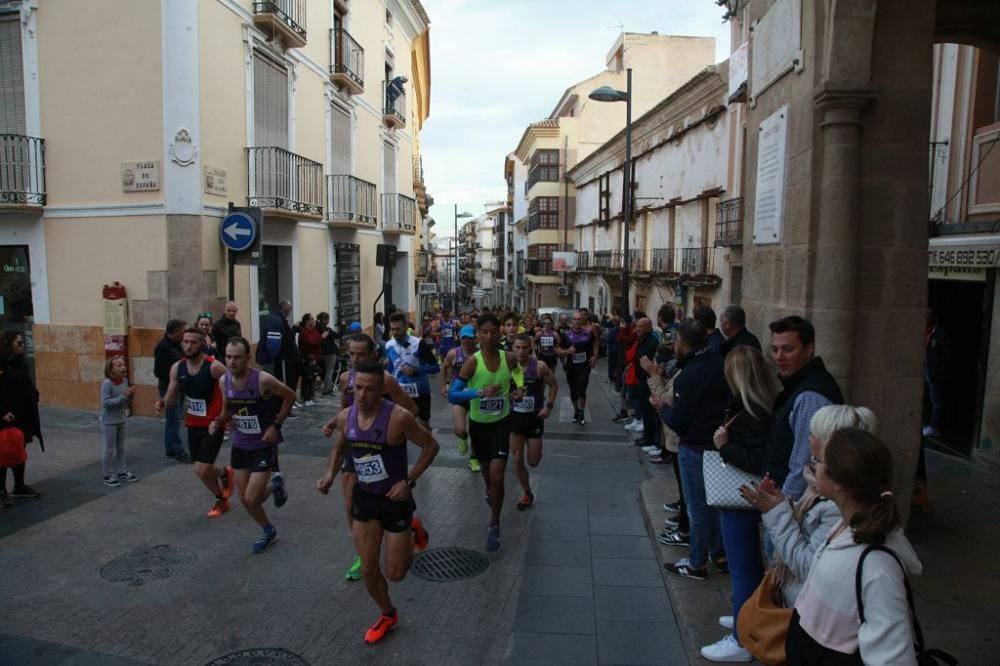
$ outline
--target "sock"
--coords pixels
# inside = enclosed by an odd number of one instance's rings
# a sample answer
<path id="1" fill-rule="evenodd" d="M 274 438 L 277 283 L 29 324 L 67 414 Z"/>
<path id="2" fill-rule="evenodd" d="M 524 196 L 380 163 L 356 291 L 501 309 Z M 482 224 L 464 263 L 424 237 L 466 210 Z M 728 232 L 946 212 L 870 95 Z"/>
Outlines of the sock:
<path id="1" fill-rule="evenodd" d="M 272 532 L 276 531 L 274 527 L 271 523 L 268 523 L 263 529 L 264 532 Z"/>
<path id="2" fill-rule="evenodd" d="M 383 616 L 388 618 L 392 618 L 396 616 L 396 609 L 394 608 L 387 612 L 383 612 Z"/>
<path id="3" fill-rule="evenodd" d="M 216 495 L 215 497 L 217 501 L 223 501 L 224 499 L 222 495 Z"/>

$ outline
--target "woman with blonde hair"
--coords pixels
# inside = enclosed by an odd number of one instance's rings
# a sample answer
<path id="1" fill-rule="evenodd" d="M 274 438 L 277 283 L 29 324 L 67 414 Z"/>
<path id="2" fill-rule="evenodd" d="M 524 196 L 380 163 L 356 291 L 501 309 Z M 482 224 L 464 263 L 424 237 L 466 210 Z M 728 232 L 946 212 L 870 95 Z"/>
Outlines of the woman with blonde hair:
<path id="1" fill-rule="evenodd" d="M 726 380 L 733 395 L 723 423 L 714 434 L 713 441 L 724 462 L 746 472 L 761 475 L 764 465 L 765 450 L 774 403 L 782 385 L 759 349 L 745 345 L 733 348 L 726 356 L 724 370 Z M 759 525 L 761 518 L 758 510 L 720 509 L 721 532 L 732 583 L 732 600 L 733 616 L 738 615 L 739 610 L 761 582 L 764 570 L 761 554 Z M 732 617 L 724 616 L 719 622 L 732 631 L 716 643 L 701 648 L 702 656 L 711 661 L 751 661 L 751 654 L 741 645 Z"/>

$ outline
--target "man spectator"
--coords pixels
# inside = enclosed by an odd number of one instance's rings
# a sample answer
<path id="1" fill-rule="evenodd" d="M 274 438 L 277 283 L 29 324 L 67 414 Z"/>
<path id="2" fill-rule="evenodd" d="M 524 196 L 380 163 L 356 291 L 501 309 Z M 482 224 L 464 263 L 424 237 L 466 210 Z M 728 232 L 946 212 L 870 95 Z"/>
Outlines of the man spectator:
<path id="1" fill-rule="evenodd" d="M 716 327 L 717 316 L 710 306 L 701 305 L 694 308 L 693 319 L 702 324 L 708 334 L 707 341 L 708 347 L 714 352 L 721 355 L 721 346 L 725 340 L 722 334 Z"/>
<path id="2" fill-rule="evenodd" d="M 660 334 L 659 345 L 656 352 L 655 360 L 664 370 L 669 362 L 674 359 L 674 350 L 677 337 L 678 325 L 676 321 L 676 316 L 674 308 L 671 304 L 663 304 L 657 312 L 657 324 L 660 329 Z"/>
<path id="3" fill-rule="evenodd" d="M 812 416 L 822 407 L 832 404 L 843 404 L 844 400 L 837 382 L 827 370 L 821 358 L 815 355 L 815 329 L 809 321 L 799 316 L 788 316 L 773 322 L 769 326 L 771 333 L 771 353 L 784 389 L 776 398 L 765 455 L 765 471 L 782 489 L 783 495 L 796 502 L 805 491 L 806 483 L 801 471 L 810 458 L 809 435 Z"/>
<path id="4" fill-rule="evenodd" d="M 260 342 L 257 347 L 256 362 L 262 366 L 269 365 L 273 368 L 272 373 L 276 378 L 294 391 L 296 391 L 299 377 L 299 356 L 294 333 L 288 321 L 293 309 L 291 302 L 287 300 L 280 300 L 277 312 L 271 313 L 265 321 Z M 295 405 L 302 406 L 297 401 Z"/>
<path id="5" fill-rule="evenodd" d="M 718 511 L 707 505 L 703 472 L 703 457 L 705 450 L 713 450 L 713 433 L 723 421 L 729 393 L 724 374 L 724 361 L 708 347 L 708 336 L 705 327 L 698 321 L 685 321 L 680 325 L 675 350 L 677 365 L 681 370 L 673 385 L 673 406 L 660 405 L 660 415 L 666 425 L 678 435 L 680 441 L 678 454 L 683 491 L 690 524 L 690 557 L 663 566 L 669 573 L 702 581 L 707 577 L 707 561 L 710 557 L 720 571 L 724 570 L 722 546 Z"/>
<path id="6" fill-rule="evenodd" d="M 922 430 L 923 437 L 940 437 L 941 431 L 944 421 L 944 407 L 945 385 L 952 368 L 952 350 L 949 337 L 939 324 L 937 316 L 933 308 L 928 308 L 925 335 L 925 354 L 924 373 L 925 391 L 931 407 L 929 422 Z"/>
<path id="7" fill-rule="evenodd" d="M 158 393 L 161 398 L 165 397 L 170 381 L 170 370 L 175 362 L 185 357 L 180 343 L 186 329 L 186 322 L 179 319 L 172 319 L 167 322 L 164 336 L 157 344 L 154 350 L 154 374 L 157 380 Z M 174 459 L 178 462 L 191 463 L 189 455 L 184 451 L 180 435 L 181 417 L 184 405 L 182 401 L 175 401 L 165 412 L 164 444 L 166 456 Z"/>
<path id="8" fill-rule="evenodd" d="M 607 359 L 608 379 L 613 385 L 617 385 L 619 370 L 619 344 L 618 339 L 619 323 L 617 315 L 608 320 L 607 325 L 603 330 L 605 331 L 605 347 L 607 351 Z"/>
<path id="9" fill-rule="evenodd" d="M 760 350 L 762 348 L 758 338 L 745 328 L 746 316 L 745 312 L 740 306 L 733 304 L 726 307 L 719 318 L 719 328 L 726 339 L 721 346 L 721 354 L 724 358 L 733 348 L 743 345 L 750 346 Z"/>
<path id="10" fill-rule="evenodd" d="M 630 404 L 629 385 L 625 381 L 629 372 L 628 353 L 633 347 L 637 338 L 631 315 L 624 314 L 618 332 L 618 339 L 620 359 L 618 366 L 617 380 L 618 378 L 617 389 L 621 394 L 621 408 L 618 416 L 613 420 L 617 423 L 623 423 L 630 420 L 628 409 Z"/>
<path id="11" fill-rule="evenodd" d="M 636 321 L 636 352 L 634 357 L 637 385 L 637 417 L 641 419 L 641 424 L 643 436 L 636 446 L 650 446 L 658 440 L 658 434 L 659 430 L 656 413 L 649 400 L 651 394 L 648 384 L 648 373 L 642 368 L 641 358 L 645 357 L 651 359 L 655 357 L 659 343 L 659 339 L 654 335 L 651 319 L 644 317 Z"/>
<path id="12" fill-rule="evenodd" d="M 238 306 L 234 301 L 230 301 L 225 304 L 222 317 L 217 320 L 212 327 L 210 335 L 214 342 L 219 355 L 224 358 L 218 359 L 224 363 L 224 359 L 225 349 L 229 339 L 233 337 L 242 337 L 241 323 L 237 320 Z"/>

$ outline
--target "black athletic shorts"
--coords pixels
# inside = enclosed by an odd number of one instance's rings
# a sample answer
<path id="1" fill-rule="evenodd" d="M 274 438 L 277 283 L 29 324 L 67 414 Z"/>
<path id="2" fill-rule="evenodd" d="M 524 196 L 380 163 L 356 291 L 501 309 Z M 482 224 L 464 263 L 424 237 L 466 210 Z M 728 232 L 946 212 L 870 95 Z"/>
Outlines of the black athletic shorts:
<path id="1" fill-rule="evenodd" d="M 557 362 L 557 356 L 549 356 L 539 355 L 538 359 L 542 361 L 551 369 L 555 369 Z"/>
<path id="2" fill-rule="evenodd" d="M 244 449 L 233 446 L 231 452 L 231 466 L 235 469 L 249 469 L 251 473 L 258 472 L 279 472 L 277 445 L 254 449 Z"/>
<path id="3" fill-rule="evenodd" d="M 188 445 L 190 456 L 194 462 L 201 463 L 214 464 L 222 445 L 225 431 L 221 428 L 213 435 L 209 434 L 207 427 L 192 427 L 187 427 Z"/>
<path id="4" fill-rule="evenodd" d="M 413 398 L 418 408 L 418 418 L 425 421 L 429 421 L 431 416 L 431 398 L 430 394 L 420 394 Z"/>
<path id="5" fill-rule="evenodd" d="M 532 439 L 542 438 L 544 433 L 544 420 L 539 417 L 538 413 L 523 413 L 512 411 L 510 417 L 510 433 L 517 434 Z"/>
<path id="6" fill-rule="evenodd" d="M 346 455 L 345 455 L 342 463 L 341 470 L 340 470 L 342 474 L 356 474 L 353 457 L 349 449 Z"/>
<path id="7" fill-rule="evenodd" d="M 467 412 L 471 411 L 471 401 L 466 400 L 468 401 L 463 401 L 453 406 L 457 406 L 460 407 L 466 411 Z"/>
<path id="8" fill-rule="evenodd" d="M 384 495 L 371 494 L 357 485 L 353 488 L 351 513 L 354 520 L 362 522 L 377 520 L 381 522 L 384 530 L 393 533 L 401 533 L 411 528 L 411 524 L 416 505 L 412 497 L 404 501 L 391 500 Z"/>
<path id="9" fill-rule="evenodd" d="M 497 422 L 481 423 L 470 419 L 468 430 L 474 457 L 481 463 L 485 463 L 494 459 L 506 460 L 509 452 L 509 437 L 511 420 L 509 416 Z"/>

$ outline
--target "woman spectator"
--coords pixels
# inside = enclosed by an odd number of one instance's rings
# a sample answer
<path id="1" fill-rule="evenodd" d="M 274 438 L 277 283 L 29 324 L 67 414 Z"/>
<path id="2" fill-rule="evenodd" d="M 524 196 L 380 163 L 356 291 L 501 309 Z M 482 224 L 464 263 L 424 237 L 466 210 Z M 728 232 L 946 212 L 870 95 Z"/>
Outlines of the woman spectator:
<path id="1" fill-rule="evenodd" d="M 200 313 L 196 320 L 196 327 L 204 334 L 205 342 L 205 348 L 204 352 L 206 356 L 217 357 L 217 348 L 211 334 L 213 325 L 210 313 Z M 224 357 L 219 361 L 225 363 Z"/>
<path id="2" fill-rule="evenodd" d="M 327 312 L 322 312 L 317 315 L 316 329 L 322 337 L 321 350 L 321 367 L 323 375 L 322 395 L 332 395 L 333 389 L 333 375 L 336 369 L 339 350 L 339 342 L 340 334 L 329 326 L 330 316 Z"/>
<path id="3" fill-rule="evenodd" d="M 761 475 L 773 404 L 782 387 L 760 350 L 745 345 L 733 349 L 726 358 L 724 369 L 726 381 L 732 394 L 723 424 L 714 432 L 713 441 L 724 462 L 746 472 Z M 762 580 L 764 571 L 759 534 L 760 512 L 754 509 L 720 509 L 721 532 L 732 582 L 732 605 L 734 618 Z M 711 661 L 750 661 L 751 655 L 740 643 L 735 626 L 731 625 L 732 632 L 717 642 L 701 649 L 702 656 Z"/>
<path id="4" fill-rule="evenodd" d="M 605 333 L 605 347 L 607 351 L 607 357 L 608 379 L 613 385 L 617 385 L 617 379 L 619 371 L 619 344 L 618 340 L 619 322 L 617 315 L 607 320 L 607 324 L 604 329 Z"/>
<path id="5" fill-rule="evenodd" d="M 297 327 L 300 358 L 303 370 L 302 377 L 301 393 L 304 406 L 311 406 L 315 404 L 314 398 L 315 394 L 315 383 L 318 373 L 318 367 L 319 361 L 322 356 L 322 348 L 323 338 L 316 325 L 316 320 L 310 313 L 306 313 Z"/>
<path id="6" fill-rule="evenodd" d="M 39 395 L 33 383 L 25 357 L 26 353 L 24 334 L 15 330 L 5 330 L 0 336 L 0 425 L 5 428 L 14 427 L 19 429 L 23 435 L 25 444 L 37 437 L 43 451 L 44 443 L 41 433 L 38 406 Z M 41 494 L 25 483 L 25 462 L 13 467 L 14 486 L 9 494 L 6 488 L 7 468 L 0 468 L 0 507 L 7 508 L 13 504 L 11 498 L 38 498 Z"/>
<path id="7" fill-rule="evenodd" d="M 386 340 L 386 329 L 384 321 L 384 316 L 382 312 L 377 312 L 374 317 L 373 331 L 375 341 L 379 348 L 379 357 L 384 352 Z"/>

